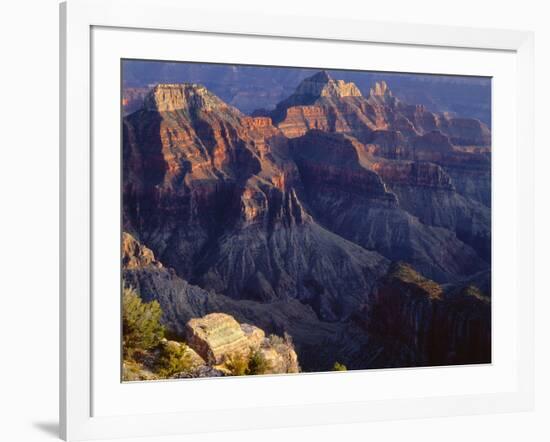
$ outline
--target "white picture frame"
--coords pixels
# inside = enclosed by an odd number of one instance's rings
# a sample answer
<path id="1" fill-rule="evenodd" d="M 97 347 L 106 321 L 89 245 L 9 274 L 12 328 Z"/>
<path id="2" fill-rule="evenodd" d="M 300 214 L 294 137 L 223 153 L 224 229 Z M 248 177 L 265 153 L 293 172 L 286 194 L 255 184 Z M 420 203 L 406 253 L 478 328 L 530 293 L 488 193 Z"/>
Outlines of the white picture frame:
<path id="1" fill-rule="evenodd" d="M 460 28 L 426 25 L 419 25 L 267 15 L 250 16 L 228 12 L 189 9 L 176 0 L 70 0 L 60 5 L 61 29 L 61 49 L 60 206 L 60 270 L 60 435 L 66 440 L 78 440 L 138 436 L 158 436 L 181 433 L 358 422 L 372 420 L 529 410 L 533 405 L 533 300 L 534 198 L 533 169 L 534 163 L 533 120 L 533 35 L 529 32 Z M 506 294 L 515 304 L 514 317 L 515 357 L 513 361 L 513 380 L 506 388 L 438 396 L 413 393 L 406 397 L 376 399 L 346 400 L 328 393 L 325 402 L 298 398 L 290 404 L 265 402 L 235 407 L 219 406 L 215 409 L 180 410 L 111 412 L 97 413 L 94 409 L 94 389 L 104 381 L 94 370 L 93 334 L 92 219 L 92 196 L 94 192 L 92 150 L 93 140 L 92 77 L 93 31 L 98 28 L 127 30 L 136 33 L 149 30 L 182 32 L 213 37 L 236 36 L 242 39 L 264 37 L 320 42 L 405 46 L 412 49 L 476 50 L 509 53 L 515 63 L 513 108 L 515 136 L 509 149 L 502 154 L 515 176 L 510 181 L 510 217 L 514 219 L 509 233 L 515 257 L 512 270 L 516 282 Z M 284 383 L 268 378 L 246 379 L 247 385 L 231 379 L 233 389 L 258 389 L 276 381 L 288 388 L 301 377 L 294 376 Z M 327 375 L 312 374 L 304 377 L 311 391 L 323 385 Z M 418 376 L 419 385 L 438 373 L 411 369 L 407 376 Z M 370 372 L 346 373 L 351 388 Z M 178 382 L 146 387 L 159 390 L 154 394 L 165 394 L 169 385 L 185 385 Z"/>

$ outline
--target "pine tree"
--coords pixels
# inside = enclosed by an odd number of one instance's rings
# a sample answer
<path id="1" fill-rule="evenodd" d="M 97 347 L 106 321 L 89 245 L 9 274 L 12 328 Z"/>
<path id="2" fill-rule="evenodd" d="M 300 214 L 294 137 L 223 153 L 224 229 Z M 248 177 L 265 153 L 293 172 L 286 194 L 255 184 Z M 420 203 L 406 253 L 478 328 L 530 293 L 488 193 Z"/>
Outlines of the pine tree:
<path id="1" fill-rule="evenodd" d="M 160 319 L 162 315 L 162 311 L 159 303 L 156 300 L 145 304 L 134 289 L 126 287 L 123 290 L 122 318 L 123 350 L 125 355 L 131 355 L 134 350 L 146 350 L 157 345 L 164 336 L 164 328 L 160 323 Z"/>

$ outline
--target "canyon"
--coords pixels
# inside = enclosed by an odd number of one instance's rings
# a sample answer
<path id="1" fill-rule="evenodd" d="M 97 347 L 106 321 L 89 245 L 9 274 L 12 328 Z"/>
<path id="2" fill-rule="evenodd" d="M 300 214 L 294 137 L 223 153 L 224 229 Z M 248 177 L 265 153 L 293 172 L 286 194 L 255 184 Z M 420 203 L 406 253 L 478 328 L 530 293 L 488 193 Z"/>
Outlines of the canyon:
<path id="1" fill-rule="evenodd" d="M 136 288 L 145 302 L 156 300 L 163 310 L 162 321 L 171 332 L 201 349 L 201 356 L 217 361 L 216 350 L 207 350 L 198 333 L 190 333 L 190 324 L 212 315 L 229 315 L 235 323 L 221 316 L 236 338 L 230 345 L 240 346 L 245 338 L 237 323 L 292 340 L 296 360 L 286 372 L 328 370 L 337 362 L 356 369 L 490 362 L 491 296 L 491 130 L 480 120 L 445 112 L 431 112 L 426 106 L 403 102 L 384 80 L 376 82 L 365 92 L 352 82 L 332 78 L 331 73 L 322 70 L 300 82 L 294 91 L 271 110 L 259 109 L 246 115 L 199 83 L 160 83 L 146 90 L 132 91 L 136 109 L 123 116 L 122 179 L 122 266 L 124 283 Z M 295 361 L 292 353 L 265 349 L 273 360 Z"/>

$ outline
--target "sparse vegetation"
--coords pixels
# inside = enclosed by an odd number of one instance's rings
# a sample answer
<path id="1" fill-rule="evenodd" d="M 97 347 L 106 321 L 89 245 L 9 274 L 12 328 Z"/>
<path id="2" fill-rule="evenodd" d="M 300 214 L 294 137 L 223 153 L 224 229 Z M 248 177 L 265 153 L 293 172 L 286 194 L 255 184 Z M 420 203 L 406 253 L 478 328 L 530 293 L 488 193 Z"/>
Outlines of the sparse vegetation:
<path id="1" fill-rule="evenodd" d="M 417 286 L 424 290 L 430 299 L 436 300 L 441 298 L 443 294 L 443 288 L 437 283 L 424 277 L 409 265 L 401 262 L 397 262 L 393 266 L 390 273 L 392 278 L 398 279 L 405 283 Z"/>
<path id="2" fill-rule="evenodd" d="M 259 350 L 256 350 L 251 353 L 249 360 L 248 367 L 248 373 L 246 374 L 253 375 L 259 375 L 264 374 L 268 372 L 272 369 L 271 364 L 265 357 L 263 353 Z"/>
<path id="3" fill-rule="evenodd" d="M 143 302 L 134 288 L 123 287 L 122 318 L 123 350 L 125 357 L 131 357 L 136 350 L 146 350 L 156 346 L 164 336 L 164 328 L 160 322 L 162 311 L 158 302 L 154 301 L 147 303 Z"/>
<path id="4" fill-rule="evenodd" d="M 347 371 L 347 367 L 343 364 L 339 363 L 341 362 L 336 361 L 334 364 L 333 369 L 331 370 L 336 371 Z"/>
<path id="5" fill-rule="evenodd" d="M 241 353 L 234 353 L 234 354 L 227 356 L 224 364 L 225 368 L 229 371 L 231 375 L 236 376 L 242 376 L 248 374 L 249 366 L 249 356 L 245 354 Z"/>
<path id="6" fill-rule="evenodd" d="M 248 354 L 242 353 L 236 353 L 227 357 L 224 363 L 224 367 L 234 376 L 253 375 L 259 375 L 268 373 L 272 369 L 271 364 L 265 357 L 263 353 L 259 349 L 255 350 L 251 349 Z"/>
<path id="7" fill-rule="evenodd" d="M 477 287 L 472 285 L 468 285 L 462 289 L 461 294 L 465 296 L 470 296 L 475 298 L 481 301 L 486 303 L 490 303 L 490 297 L 485 294 Z"/>
<path id="8" fill-rule="evenodd" d="M 164 378 L 170 377 L 177 373 L 187 372 L 191 369 L 192 363 L 188 350 L 187 344 L 171 341 L 160 344 L 159 349 L 160 353 L 156 362 L 156 367 L 160 376 Z"/>
<path id="9" fill-rule="evenodd" d="M 138 292 L 133 288 L 125 287 L 123 291 L 122 322 L 123 356 L 122 377 L 124 381 L 130 381 L 172 378 L 181 373 L 193 377 L 201 377 L 207 368 L 222 375 L 238 376 L 267 374 L 273 372 L 275 363 L 265 355 L 271 351 L 278 359 L 283 354 L 292 359 L 289 352 L 295 353 L 287 348 L 291 340 L 289 336 L 280 337 L 272 335 L 260 345 L 268 346 L 259 348 L 257 341 L 253 341 L 248 348 L 226 356 L 221 366 L 207 363 L 193 347 L 182 341 L 180 335 L 164 328 L 160 321 L 163 313 L 158 301 L 144 302 Z"/>

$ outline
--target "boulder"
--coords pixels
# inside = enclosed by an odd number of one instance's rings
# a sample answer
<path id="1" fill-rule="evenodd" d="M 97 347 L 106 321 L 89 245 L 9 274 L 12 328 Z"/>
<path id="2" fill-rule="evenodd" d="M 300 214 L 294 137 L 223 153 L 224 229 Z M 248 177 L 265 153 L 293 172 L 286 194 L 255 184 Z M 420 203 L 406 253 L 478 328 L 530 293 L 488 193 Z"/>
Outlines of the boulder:
<path id="1" fill-rule="evenodd" d="M 232 316 L 221 313 L 212 313 L 200 318 L 195 318 L 190 320 L 187 324 L 187 342 L 200 356 L 210 364 L 218 364 L 222 363 L 227 355 L 246 352 L 250 351 L 250 342 L 240 325 Z"/>
<path id="2" fill-rule="evenodd" d="M 268 374 L 295 373 L 300 371 L 297 354 L 289 337 L 284 339 L 273 335 L 267 338 L 263 330 L 253 325 L 245 323 L 239 324 L 232 316 L 221 313 L 212 313 L 203 317 L 190 320 L 187 324 L 187 340 L 189 347 L 196 351 L 198 357 L 203 359 L 207 365 L 214 365 L 216 370 L 226 374 L 231 374 L 224 368 L 224 363 L 229 356 L 240 354 L 248 356 L 256 351 L 260 351 L 269 364 Z M 202 377 L 197 374 L 197 370 L 205 364 L 199 364 L 189 376 L 193 377 Z"/>

